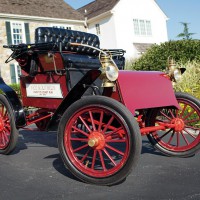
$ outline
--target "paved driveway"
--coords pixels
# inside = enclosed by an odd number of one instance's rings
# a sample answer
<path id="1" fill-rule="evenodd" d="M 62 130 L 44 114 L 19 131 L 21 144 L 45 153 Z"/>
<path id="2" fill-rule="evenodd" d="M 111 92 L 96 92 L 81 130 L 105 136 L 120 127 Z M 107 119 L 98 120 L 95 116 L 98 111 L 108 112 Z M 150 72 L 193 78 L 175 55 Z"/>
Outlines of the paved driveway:
<path id="1" fill-rule="evenodd" d="M 20 131 L 20 136 L 17 148 L 12 154 L 8 156 L 0 155 L 0 200 L 57 200 L 64 199 L 68 200 L 77 199 L 90 200 L 109 199 L 120 200 L 124 199 L 145 200 L 174 200 L 172 199 L 195 200 L 200 199 L 200 153 L 193 157 L 187 158 L 172 158 L 161 155 L 159 152 L 153 150 L 150 144 L 143 137 L 143 147 L 141 157 L 137 167 L 128 177 L 125 182 L 115 186 L 108 187 L 89 185 L 81 182 L 72 176 L 69 171 L 65 168 L 60 158 L 56 142 L 56 134 L 52 133 L 27 131 Z"/>

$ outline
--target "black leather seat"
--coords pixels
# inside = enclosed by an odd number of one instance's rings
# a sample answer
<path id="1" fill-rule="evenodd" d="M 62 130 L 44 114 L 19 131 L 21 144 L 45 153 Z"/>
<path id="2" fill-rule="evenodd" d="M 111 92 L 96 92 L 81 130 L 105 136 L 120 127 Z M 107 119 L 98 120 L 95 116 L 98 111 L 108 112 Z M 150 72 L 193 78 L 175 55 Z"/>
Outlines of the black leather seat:
<path id="1" fill-rule="evenodd" d="M 65 65 L 65 67 L 69 67 L 90 69 L 97 69 L 102 66 L 101 65 L 98 56 L 99 52 L 96 50 L 88 47 L 82 46 L 75 46 L 69 45 L 70 42 L 81 43 L 89 45 L 96 48 L 100 48 L 100 42 L 98 36 L 93 34 L 83 32 L 79 31 L 69 30 L 59 28 L 47 27 L 40 27 L 35 30 L 35 43 L 46 43 L 51 42 L 56 43 L 58 48 L 61 44 L 61 48 L 63 52 L 62 54 Z M 114 60 L 117 65 L 119 69 L 123 69 L 125 64 L 125 60 L 123 56 L 119 56 L 114 59 Z M 76 54 L 63 53 L 66 51 L 71 52 Z"/>
<path id="2" fill-rule="evenodd" d="M 75 46 L 69 45 L 70 42 L 81 43 L 89 45 L 98 48 L 100 48 L 100 42 L 98 36 L 92 34 L 79 31 L 69 30 L 59 28 L 47 27 L 40 27 L 35 30 L 35 43 L 46 43 L 50 42 L 57 43 L 58 45 L 62 44 L 62 50 L 64 51 L 68 51 L 75 52 L 80 54 L 93 55 L 98 55 L 99 52 L 96 50 L 88 47 L 80 46 Z"/>

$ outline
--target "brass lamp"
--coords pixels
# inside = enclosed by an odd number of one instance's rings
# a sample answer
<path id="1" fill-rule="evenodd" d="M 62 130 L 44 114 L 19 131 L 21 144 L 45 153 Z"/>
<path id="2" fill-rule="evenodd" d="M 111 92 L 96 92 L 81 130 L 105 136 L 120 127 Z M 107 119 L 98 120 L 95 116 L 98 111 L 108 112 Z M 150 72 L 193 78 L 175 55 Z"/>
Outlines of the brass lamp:
<path id="1" fill-rule="evenodd" d="M 109 50 L 108 52 L 100 52 L 99 57 L 99 59 L 101 63 L 101 69 L 102 73 L 100 77 L 103 81 L 102 83 L 102 87 L 112 87 L 116 84 L 114 82 L 118 77 L 118 71 L 119 71 L 117 66 L 113 60 L 112 57 L 113 56 L 109 54 Z"/>
<path id="2" fill-rule="evenodd" d="M 168 59 L 168 67 L 167 71 L 170 78 L 173 82 L 176 82 L 180 80 L 181 79 L 182 75 L 185 71 L 187 69 L 183 68 L 179 68 L 177 67 L 174 59 L 169 56 Z"/>

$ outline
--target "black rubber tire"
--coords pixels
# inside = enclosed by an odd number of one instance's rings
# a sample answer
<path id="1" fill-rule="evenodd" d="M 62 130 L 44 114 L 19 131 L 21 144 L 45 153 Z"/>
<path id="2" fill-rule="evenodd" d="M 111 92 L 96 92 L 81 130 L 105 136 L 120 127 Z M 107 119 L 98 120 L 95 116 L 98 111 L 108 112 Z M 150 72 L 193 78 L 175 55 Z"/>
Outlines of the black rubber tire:
<path id="1" fill-rule="evenodd" d="M 180 149 L 180 151 L 175 150 L 168 148 L 161 144 L 159 140 L 162 140 L 162 138 L 158 139 L 155 138 L 153 134 L 153 133 L 148 134 L 147 137 L 148 138 L 150 143 L 158 150 L 164 154 L 168 156 L 177 157 L 189 157 L 194 155 L 200 148 L 200 130 L 197 136 L 195 136 L 196 138 L 194 142 L 196 142 L 195 145 L 191 146 L 191 148 L 187 148 L 187 144 L 185 150 L 183 149 L 185 148 Z M 191 95 L 187 94 L 188 93 L 177 92 L 175 95 L 179 104 L 183 102 L 187 103 L 193 107 L 190 107 L 196 109 L 197 113 L 196 111 L 197 114 L 200 113 L 200 104 L 200 100 Z M 154 122 L 157 115 L 161 109 L 151 109 L 147 115 L 146 125 L 149 126 L 154 126 L 155 124 Z M 176 108 L 174 111 L 174 115 L 176 112 Z M 199 124 L 200 122 L 200 121 L 196 123 Z M 200 118 L 200 114 L 198 115 Z M 164 109 L 167 110 L 167 108 Z M 199 139 L 199 143 L 198 141 Z"/>
<path id="2" fill-rule="evenodd" d="M 14 117 L 12 109 L 8 101 L 4 95 L 0 95 L 0 107 L 4 106 L 4 112 L 6 108 L 7 112 L 6 116 L 7 116 L 9 120 L 10 130 L 9 140 L 5 147 L 6 148 L 0 148 L 0 154 L 4 154 L 6 155 L 10 153 L 15 149 L 18 139 L 18 134 L 19 134 L 17 129 L 16 129 Z M 0 111 L 0 114 L 2 114 L 2 111 Z M 4 129 L 3 131 L 5 131 Z M 5 130 L 5 127 L 4 128 Z"/>
<path id="3" fill-rule="evenodd" d="M 90 96 L 88 97 L 84 97 L 74 103 L 67 109 L 63 115 L 59 124 L 58 131 L 58 145 L 61 156 L 63 161 L 65 165 L 70 171 L 74 175 L 79 179 L 87 183 L 99 185 L 113 185 L 118 183 L 125 179 L 131 171 L 133 167 L 135 167 L 139 158 L 141 151 L 141 136 L 140 132 L 139 127 L 132 114 L 128 111 L 126 107 L 117 101 L 107 97 L 97 96 Z M 70 120 L 81 110 L 86 109 L 92 106 L 100 108 L 106 109 L 118 116 L 123 124 L 125 126 L 130 139 L 129 141 L 130 149 L 129 147 L 128 157 L 126 161 L 122 167 L 115 173 L 111 175 L 105 177 L 97 178 L 99 177 L 94 177 L 83 172 L 76 167 L 73 160 L 71 160 L 66 151 L 64 145 L 64 135 L 65 129 L 68 125 Z"/>

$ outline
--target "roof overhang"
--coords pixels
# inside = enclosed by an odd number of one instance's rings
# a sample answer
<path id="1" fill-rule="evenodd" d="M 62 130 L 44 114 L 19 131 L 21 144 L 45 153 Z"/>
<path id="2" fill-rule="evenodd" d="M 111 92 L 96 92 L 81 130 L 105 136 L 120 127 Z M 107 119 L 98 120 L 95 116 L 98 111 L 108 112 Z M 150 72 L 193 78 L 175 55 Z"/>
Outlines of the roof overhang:
<path id="1" fill-rule="evenodd" d="M 67 23 L 78 24 L 82 24 L 80 25 L 84 24 L 85 21 L 83 20 L 77 20 L 67 19 L 55 18 L 41 17 L 35 16 L 19 15 L 12 14 L 0 13 L 0 18 L 12 19 L 17 20 L 25 20 L 38 21 L 60 23 Z"/>
<path id="2" fill-rule="evenodd" d="M 153 43 L 133 43 L 134 46 L 138 52 L 142 54 L 143 53 L 144 53 L 153 45 L 155 44 Z"/>
<path id="3" fill-rule="evenodd" d="M 94 17 L 87 20 L 87 23 L 93 23 L 94 22 L 102 19 L 110 16 L 115 12 L 111 10 L 109 11 L 108 11 L 99 15 Z"/>

